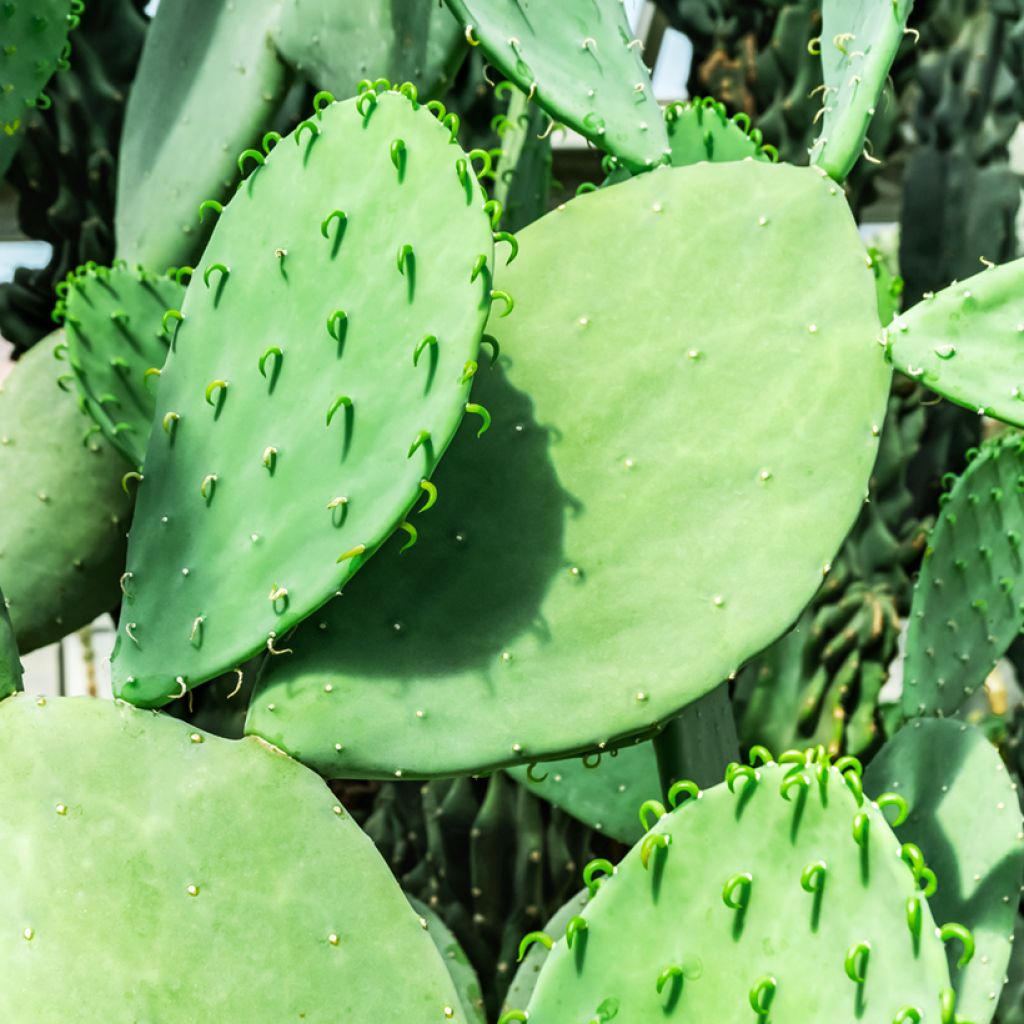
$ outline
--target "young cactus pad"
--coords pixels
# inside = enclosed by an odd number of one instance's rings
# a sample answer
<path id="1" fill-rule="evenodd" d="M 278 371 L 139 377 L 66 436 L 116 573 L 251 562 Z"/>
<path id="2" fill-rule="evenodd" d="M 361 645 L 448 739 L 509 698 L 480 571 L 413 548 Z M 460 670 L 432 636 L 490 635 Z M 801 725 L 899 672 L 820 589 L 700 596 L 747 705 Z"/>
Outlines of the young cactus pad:
<path id="1" fill-rule="evenodd" d="M 913 808 L 906 822 L 894 828 L 899 841 L 916 844 L 941 883 L 929 902 L 937 923 L 955 921 L 971 929 L 976 953 L 962 969 L 955 966 L 963 951 L 955 945 L 948 950 L 959 1015 L 976 1024 L 989 1024 L 1008 968 L 1024 863 L 1024 835 L 1016 787 L 999 754 L 982 732 L 961 722 L 930 719 L 910 722 L 874 757 L 864 776 L 864 792 L 877 798 L 883 791 L 896 791 Z"/>
<path id="2" fill-rule="evenodd" d="M 935 527 L 930 536 L 914 591 L 908 629 L 902 707 L 907 718 L 922 714 L 951 714 L 980 686 L 1018 634 L 1024 621 L 1024 569 L 1021 546 L 1024 535 L 1024 438 L 1015 432 L 984 444 L 945 498 Z"/>
<path id="3" fill-rule="evenodd" d="M 622 1021 L 692 1020 L 731 1024 L 807 1024 L 812 1021 L 875 1024 L 939 1021 L 943 993 L 951 987 L 944 948 L 913 870 L 901 857 L 900 845 L 879 807 L 853 792 L 860 787 L 854 768 L 850 780 L 825 762 L 730 767 L 727 783 L 688 797 L 685 782 L 678 788 L 679 807 L 669 813 L 653 800 L 640 809 L 650 833 L 613 870 L 608 862 L 592 862 L 583 874 L 595 896 L 564 933 L 544 937 L 545 943 L 555 940 L 526 1011 L 531 1024 L 573 1024 L 602 1018 L 601 1007 L 614 1008 Z M 897 800 L 887 813 L 901 814 Z"/>
<path id="4" fill-rule="evenodd" d="M 78 24 L 79 15 L 84 8 L 83 0 L 6 0 L 0 6 L 0 180 L 5 175 L 16 152 L 31 108 L 50 106 L 43 90 L 56 70 L 66 67 L 70 55 L 69 30 Z"/>
<path id="5" fill-rule="evenodd" d="M 124 563 L 125 533 L 129 519 L 130 500 L 119 484 L 129 466 L 110 448 L 88 416 L 80 411 L 74 397 L 58 389 L 58 380 L 67 365 L 54 358 L 67 359 L 67 347 L 62 330 L 42 341 L 23 356 L 0 387 L 0 493 L 3 497 L 3 514 L 0 518 L 0 579 L 20 647 L 23 654 L 59 639 L 118 604 L 118 578 Z M 61 382 L 72 390 L 70 373 Z"/>
<path id="6" fill-rule="evenodd" d="M 876 105 L 880 102 L 889 71 L 903 38 L 913 0 L 824 0 L 822 12 L 822 31 L 817 43 L 821 53 L 824 82 L 822 98 L 822 131 L 811 152 L 811 159 L 838 181 L 843 181 L 861 155 Z"/>
<path id="7" fill-rule="evenodd" d="M 965 281 L 958 282 L 937 293 L 931 293 L 906 312 L 896 317 L 886 330 L 887 352 L 895 367 L 951 401 L 1018 426 L 1024 426 L 1024 374 L 1020 370 L 1020 348 L 1024 341 L 1024 258 L 1001 266 L 991 266 Z"/>
<path id="8" fill-rule="evenodd" d="M 115 267 L 82 267 L 70 275 L 57 310 L 65 312 L 70 363 L 83 404 L 108 440 L 133 466 L 141 466 L 149 437 L 159 376 L 170 344 L 173 321 L 165 327 L 164 314 L 170 309 L 180 309 L 185 287 L 171 277 L 160 277 L 119 265 Z"/>
<path id="9" fill-rule="evenodd" d="M 334 594 L 430 490 L 429 478 L 463 415 L 491 297 L 493 246 L 490 217 L 468 157 L 430 110 L 403 94 L 366 92 L 358 99 L 332 105 L 318 96 L 318 112 L 275 146 L 269 156 L 248 154 L 251 174 L 222 215 L 186 293 L 174 343 L 164 368 L 127 556 L 124 611 L 113 657 L 115 690 L 142 707 L 158 705 L 239 664 L 263 646 L 275 654 L 284 646 L 275 641 Z"/>
<path id="10" fill-rule="evenodd" d="M 675 166 L 685 166 L 703 161 L 724 162 L 749 158 L 767 160 L 778 157 L 773 149 L 764 145 L 757 130 L 750 130 L 750 119 L 744 114 L 729 117 L 723 104 L 709 97 L 674 103 L 665 108 L 665 118 L 671 150 L 671 163 Z"/>
<path id="11" fill-rule="evenodd" d="M 193 1024 L 200 1006 L 203 1019 L 257 1024 L 407 1021 L 413 1024 L 465 1023 L 454 987 L 439 955 L 376 850 L 315 775 L 258 741 L 228 741 L 198 732 L 184 722 L 106 701 L 17 695 L 0 702 L 0 831 L 7 881 L 0 896 L 0 1020 L 46 1024 L 102 1020 L 117 1024 Z M 292 856 L 300 836 L 302 857 Z"/>
<path id="12" fill-rule="evenodd" d="M 22 689 L 22 676 L 23 672 L 18 652 L 18 647 L 4 597 L 0 591 L 0 699 Z"/>
<path id="13" fill-rule="evenodd" d="M 294 655 L 272 659 L 251 707 L 248 728 L 333 777 L 444 774 L 564 756 L 646 732 L 715 686 L 788 627 L 817 589 L 863 501 L 883 421 L 890 376 L 880 345 L 873 276 L 841 190 L 819 171 L 751 161 L 662 169 L 577 198 L 519 233 L 520 256 L 498 274 L 498 287 L 517 297 L 513 315 L 490 320 L 502 354 L 499 365 L 476 376 L 473 398 L 490 410 L 494 424 L 477 445 L 467 425 L 438 470 L 438 505 L 417 520 L 421 541 L 399 561 L 392 545 L 334 602 L 288 639 Z"/>
<path id="14" fill-rule="evenodd" d="M 470 45 L 481 45 L 489 61 L 556 119 L 574 129 L 637 171 L 666 161 L 669 145 L 660 108 L 653 94 L 650 75 L 641 58 L 640 41 L 633 38 L 620 0 L 450 0 L 445 1 L 464 27 Z"/>

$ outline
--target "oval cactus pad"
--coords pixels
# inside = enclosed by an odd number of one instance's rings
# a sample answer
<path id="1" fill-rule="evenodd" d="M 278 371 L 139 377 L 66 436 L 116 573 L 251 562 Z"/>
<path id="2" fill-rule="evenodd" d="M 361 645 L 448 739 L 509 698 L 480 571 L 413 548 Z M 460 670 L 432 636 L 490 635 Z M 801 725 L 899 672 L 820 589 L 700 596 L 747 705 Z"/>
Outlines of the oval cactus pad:
<path id="1" fill-rule="evenodd" d="M 204 202 L 202 214 L 221 217 L 182 305 L 163 319 L 177 332 L 163 372 L 129 545 L 123 616 L 113 660 L 116 692 L 141 706 L 155 706 L 236 665 L 261 648 L 280 650 L 275 640 L 332 596 L 404 519 L 463 416 L 481 333 L 491 303 L 492 209 L 486 207 L 468 157 L 431 111 L 411 95 L 369 90 L 353 101 L 333 104 L 318 96 L 317 112 L 284 139 L 265 138 L 270 154 L 248 150 L 239 161 L 251 172 L 228 207 Z"/>

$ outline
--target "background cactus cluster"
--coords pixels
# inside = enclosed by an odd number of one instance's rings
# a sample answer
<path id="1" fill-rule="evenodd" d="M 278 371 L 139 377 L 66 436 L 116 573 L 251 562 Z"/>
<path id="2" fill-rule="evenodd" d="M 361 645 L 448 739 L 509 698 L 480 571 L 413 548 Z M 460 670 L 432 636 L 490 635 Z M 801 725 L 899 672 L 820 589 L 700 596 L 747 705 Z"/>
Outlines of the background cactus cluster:
<path id="1" fill-rule="evenodd" d="M 0 330 L 17 359 L 0 388 L 0 830 L 7 874 L 0 898 L 0 1019 L 18 1024 L 234 1021 L 593 1024 L 696 1020 L 732 1024 L 1020 1024 L 1024 1019 L 1023 705 L 1015 674 L 1024 656 L 1024 260 L 1017 260 L 1020 179 L 1012 159 L 1024 110 L 1024 6 L 1014 0 L 664 0 L 646 5 L 643 39 L 623 0 L 162 0 L 153 15 L 140 0 L 0 0 L 0 168 L 23 235 L 51 245 L 49 262 L 0 285 Z M 108 613 L 115 624 L 110 699 L 43 693 L 20 659 Z M 693 47 L 687 97 L 657 94 L 644 46 L 679 31 Z M 889 209 L 896 232 L 871 227 Z"/>

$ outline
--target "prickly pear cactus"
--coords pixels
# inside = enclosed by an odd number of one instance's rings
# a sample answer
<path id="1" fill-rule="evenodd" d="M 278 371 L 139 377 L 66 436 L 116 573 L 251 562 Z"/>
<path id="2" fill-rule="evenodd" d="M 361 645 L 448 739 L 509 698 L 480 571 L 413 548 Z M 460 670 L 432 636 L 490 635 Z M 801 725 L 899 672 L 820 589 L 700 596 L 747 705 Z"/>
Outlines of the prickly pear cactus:
<path id="1" fill-rule="evenodd" d="M 179 310 L 185 288 L 173 276 L 158 277 L 141 269 L 131 271 L 122 262 L 113 268 L 81 266 L 59 288 L 58 314 L 65 319 L 69 349 L 68 358 L 83 405 L 110 443 L 134 466 L 141 466 L 154 414 L 158 379 L 170 345 L 173 320 L 168 327 L 163 319 L 168 310 Z"/>
<path id="2" fill-rule="evenodd" d="M 438 507 L 418 521 L 421 541 L 399 564 L 393 542 L 358 579 L 289 640 L 293 656 L 273 659 L 252 702 L 247 728 L 333 777 L 445 774 L 614 746 L 616 739 L 647 731 L 718 684 L 786 628 L 818 588 L 862 503 L 884 415 L 889 375 L 879 344 L 874 279 L 841 190 L 818 170 L 740 161 L 661 170 L 577 198 L 519 233 L 520 255 L 496 280 L 518 300 L 512 316 L 489 323 L 502 348 L 498 367 L 477 374 L 473 398 L 491 411 L 494 423 L 477 448 L 465 427 L 438 470 Z M 680 246 L 679 239 L 700 231 L 702 246 Z M 451 631 L 450 623 L 472 619 L 474 629 Z"/>
<path id="3" fill-rule="evenodd" d="M 804 1024 L 812 1020 L 859 1020 L 868 1024 L 955 1019 L 943 940 L 960 940 L 966 960 L 974 943 L 965 928 L 949 924 L 939 938 L 921 883 L 927 869 L 916 851 L 908 851 L 891 832 L 886 813 L 898 820 L 907 810 L 901 797 L 888 794 L 873 802 L 862 797 L 858 768 L 790 752 L 782 764 L 730 765 L 726 783 L 701 793 L 691 782 L 674 787 L 668 804 L 681 800 L 672 812 L 653 800 L 640 809 L 650 830 L 614 870 L 608 862 L 594 862 L 583 872 L 593 898 L 561 935 L 528 934 L 521 950 L 538 941 L 554 946 L 541 971 L 525 1015 L 538 1024 L 600 1020 L 659 1020 L 667 1016 L 739 1024 L 769 1020 L 776 1024 Z"/>
<path id="4" fill-rule="evenodd" d="M 45 1023 L 101 1018 L 119 1024 L 143 1020 L 194 1022 L 197 1005 L 213 1020 L 247 1019 L 259 1024 L 288 1020 L 373 1022 L 393 1018 L 418 1024 L 466 1020 L 442 960 L 370 842 L 314 774 L 257 741 L 232 742 L 194 731 L 179 721 L 103 700 L 13 696 L 0 703 L 0 822 L 9 882 L 0 896 L 0 1012 L 5 1020 Z M 283 856 L 301 835 L 304 856 L 283 866 Z M 96 944 L 94 920 L 105 919 L 102 943 Z M 111 893 L 117 893 L 119 914 L 110 916 Z M 202 950 L 183 970 L 182 956 Z"/>
<path id="5" fill-rule="evenodd" d="M 2 592 L 0 590 L 0 699 L 22 689 L 22 668 L 18 652 L 18 646 Z"/>
<path id="6" fill-rule="evenodd" d="M 3 515 L 0 519 L 0 577 L 20 649 L 25 653 L 63 637 L 117 604 L 130 502 L 119 483 L 128 465 L 93 429 L 91 419 L 79 410 L 72 395 L 62 393 L 57 384 L 64 364 L 53 357 L 68 358 L 63 332 L 57 332 L 24 355 L 0 387 L 0 493 L 3 497 Z"/>
<path id="7" fill-rule="evenodd" d="M 1024 302 L 1021 297 L 1024 280 L 1024 258 L 998 267 L 992 266 L 965 281 L 955 283 L 938 293 L 928 293 L 918 304 L 895 318 L 884 333 L 888 356 L 899 369 L 951 401 L 1018 426 L 1024 426 L 1024 376 L 1016 370 L 1024 334 Z"/>
<path id="8" fill-rule="evenodd" d="M 46 107 L 50 102 L 43 91 L 55 72 L 67 67 L 70 54 L 69 31 L 76 26 L 84 6 L 83 0 L 5 0 L 0 9 L 0 179 L 4 176 L 17 150 L 29 111 L 33 107 Z"/>
<path id="9" fill-rule="evenodd" d="M 661 110 L 653 95 L 650 75 L 640 56 L 640 41 L 633 39 L 622 5 L 616 0 L 563 0 L 555 5 L 546 0 L 445 0 L 463 26 L 470 45 L 481 45 L 491 63 L 557 120 L 571 127 L 634 170 L 641 170 L 666 161 L 668 146 Z"/>
<path id="10" fill-rule="evenodd" d="M 334 104 L 320 95 L 316 113 L 265 154 L 251 150 L 243 155 L 251 175 L 222 214 L 180 311 L 164 318 L 177 332 L 163 373 L 128 552 L 123 619 L 112 661 L 117 694 L 142 706 L 157 706 L 244 661 L 262 647 L 279 654 L 283 635 L 340 589 L 400 524 L 407 549 L 416 540 L 416 527 L 405 519 L 413 505 L 430 506 L 436 493 L 429 479 L 466 410 L 481 434 L 490 422 L 486 407 L 467 400 L 482 330 L 492 299 L 492 208 L 486 207 L 469 158 L 454 141 L 451 128 L 409 95 L 369 90 L 357 100 Z M 203 204 L 206 217 L 220 212 L 216 202 Z M 512 298 L 494 291 L 503 309 Z"/>
<path id="11" fill-rule="evenodd" d="M 1024 618 L 1024 575 L 1020 549 L 1024 534 L 1024 439 L 1015 431 L 985 444 L 947 495 L 925 552 L 909 618 L 902 704 L 905 716 L 952 713 L 979 687 L 1021 629 Z"/>
<path id="12" fill-rule="evenodd" d="M 494 196 L 502 204 L 504 228 L 511 232 L 517 232 L 547 212 L 552 183 L 552 154 L 550 134 L 545 134 L 546 115 L 539 107 L 528 100 L 526 94 L 509 82 L 503 82 L 495 90 L 496 98 L 505 92 L 509 93 L 507 113 L 496 117 L 496 126 L 501 142 L 501 151 L 496 161 Z"/>
<path id="13" fill-rule="evenodd" d="M 673 166 L 684 166 L 703 161 L 724 162 L 749 158 L 760 160 L 777 159 L 778 155 L 774 148 L 764 144 L 759 130 L 751 128 L 749 116 L 740 113 L 730 118 L 724 105 L 711 97 L 703 98 L 698 97 L 685 102 L 676 102 L 666 107 L 665 116 Z"/>
<path id="14" fill-rule="evenodd" d="M 908 724 L 873 759 L 864 777 L 865 792 L 877 798 L 881 792 L 896 791 L 913 808 L 906 822 L 894 828 L 899 841 L 916 844 L 942 883 L 928 902 L 938 924 L 955 921 L 970 928 L 976 952 L 962 970 L 955 969 L 961 949 L 949 950 L 951 975 L 957 992 L 957 1011 L 975 1024 L 988 1024 L 996 1009 L 996 1001 L 1008 969 L 1024 864 L 1024 835 L 1017 791 L 998 753 L 981 731 L 958 721 L 918 720 Z"/>

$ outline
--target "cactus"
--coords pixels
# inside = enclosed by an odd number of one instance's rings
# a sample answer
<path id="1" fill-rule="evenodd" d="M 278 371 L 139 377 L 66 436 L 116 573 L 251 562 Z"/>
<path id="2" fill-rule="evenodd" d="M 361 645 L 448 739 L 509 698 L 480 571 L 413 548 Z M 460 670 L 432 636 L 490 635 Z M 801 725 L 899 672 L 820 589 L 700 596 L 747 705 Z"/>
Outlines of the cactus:
<path id="1" fill-rule="evenodd" d="M 622 6 L 615 0 L 564 0 L 557 4 L 535 0 L 445 0 L 449 8 L 463 26 L 470 45 L 481 45 L 489 60 L 554 119 L 571 127 L 634 170 L 644 170 L 666 161 L 668 144 L 659 107 L 653 95 L 649 73 L 639 57 L 640 40 L 633 40 Z"/>
<path id="2" fill-rule="evenodd" d="M 68 34 L 77 25 L 84 6 L 83 0 L 7 0 L 0 10 L 0 179 L 6 174 L 20 142 L 30 109 L 36 107 L 44 109 L 51 103 L 44 91 L 54 73 L 67 67 L 71 50 Z"/>
<path id="3" fill-rule="evenodd" d="M 576 199 L 519 233 L 520 257 L 497 275 L 498 286 L 518 297 L 515 315 L 490 322 L 510 365 L 478 374 L 473 398 L 489 408 L 495 424 L 477 449 L 458 438 L 438 470 L 439 492 L 462 497 L 439 503 L 417 547 L 399 564 L 393 543 L 338 601 L 315 616 L 288 642 L 295 654 L 269 663 L 251 706 L 247 728 L 331 777 L 445 774 L 568 755 L 647 731 L 720 682 L 785 629 L 817 589 L 860 506 L 877 446 L 890 377 L 880 348 L 873 276 L 839 189 L 818 171 L 743 161 L 664 169 Z M 711 224 L 714 233 L 697 249 L 677 242 Z M 481 580 L 504 581 L 481 602 Z M 450 623 L 470 620 L 475 628 L 452 634 Z M 762 600 L 769 580 L 774 600 Z"/>
<path id="4" fill-rule="evenodd" d="M 552 946 L 526 1011 L 530 1020 L 553 1023 L 595 1019 L 655 1020 L 673 1012 L 694 1019 L 745 1023 L 753 1018 L 785 1024 L 822 1019 L 862 1019 L 870 1022 L 953 1019 L 953 1000 L 943 943 L 957 938 L 967 961 L 974 944 L 967 929 L 947 922 L 940 938 L 920 884 L 927 870 L 918 851 L 901 846 L 886 820 L 886 810 L 898 821 L 908 810 L 903 798 L 890 793 L 871 803 L 863 798 L 856 764 L 831 766 L 826 759 L 790 751 L 782 765 L 769 761 L 756 768 L 733 763 L 724 784 L 701 792 L 685 781 L 672 791 L 669 802 L 682 801 L 672 813 L 653 800 L 639 810 L 650 830 L 614 870 L 607 862 L 593 862 L 583 873 L 592 897 L 585 910 L 570 922 L 564 936 L 527 935 L 520 952 L 536 940 Z"/>
<path id="5" fill-rule="evenodd" d="M 301 766 L 256 741 L 232 742 L 193 731 L 183 723 L 101 700 L 14 696 L 1 702 L 0 834 L 7 852 L 8 883 L 0 896 L 0 927 L 4 953 L 0 975 L 0 1012 L 4 1019 L 48 1024 L 75 1019 L 194 1021 L 197 1005 L 214 1020 L 244 1019 L 255 1022 L 354 1020 L 464 1021 L 454 987 L 437 952 L 376 851 L 319 780 Z M 284 860 L 296 836 L 302 836 L 304 858 Z M 106 920 L 101 944 L 96 942 L 95 920 Z M 117 893 L 119 914 L 110 914 L 112 893 Z"/>
<path id="6" fill-rule="evenodd" d="M 1019 297 L 1024 276 L 1024 259 L 1001 266 L 992 265 L 965 281 L 957 282 L 938 293 L 928 293 L 922 301 L 894 319 L 885 332 L 887 354 L 896 367 L 949 400 L 1018 426 L 1024 426 L 1024 377 L 1010 377 L 1024 336 L 1024 304 Z"/>
<path id="7" fill-rule="evenodd" d="M 1024 585 L 1020 548 L 1024 527 L 1024 502 L 1021 495 L 1024 478 L 1024 441 L 1015 431 L 985 444 L 947 496 L 924 555 L 921 573 L 914 590 L 907 641 L 907 655 L 902 703 L 905 716 L 953 713 L 982 683 L 1021 629 L 1024 613 L 1019 592 Z"/>
<path id="8" fill-rule="evenodd" d="M 507 81 L 496 88 L 495 95 L 507 91 L 510 97 L 506 114 L 497 115 L 495 124 L 501 140 L 501 151 L 496 161 L 494 194 L 503 211 L 503 224 L 508 231 L 517 232 L 547 212 L 552 182 L 552 158 L 550 133 L 545 134 L 543 110 L 529 102 L 525 93 Z"/>
<path id="9" fill-rule="evenodd" d="M 66 318 L 69 353 L 68 358 L 82 403 L 110 443 L 134 466 L 141 466 L 155 408 L 156 383 L 171 343 L 162 319 L 168 310 L 180 308 L 185 287 L 172 277 L 158 278 L 142 270 L 132 271 L 122 264 L 113 268 L 80 266 L 57 291 L 65 297 L 58 301 L 58 313 Z"/>
<path id="10" fill-rule="evenodd" d="M 657 795 L 659 788 L 658 770 L 651 743 L 641 743 L 603 754 L 548 763 L 543 766 L 513 767 L 508 770 L 510 775 L 531 791 L 596 830 L 621 842 L 632 844 L 642 836 L 635 810 L 646 798 Z"/>
<path id="11" fill-rule="evenodd" d="M 64 636 L 115 606 L 119 597 L 118 578 L 123 561 L 130 502 L 118 484 L 128 465 L 100 437 L 88 417 L 79 411 L 72 397 L 57 388 L 61 365 L 54 357 L 66 358 L 67 345 L 59 331 L 24 355 L 0 387 L 0 489 L 5 509 L 0 528 L 0 575 L 19 646 L 24 654 Z M 70 385 L 69 374 L 60 381 Z"/>
<path id="12" fill-rule="evenodd" d="M 13 628 L 2 592 L 0 592 L 0 699 L 22 690 L 22 669 Z"/>
<path id="13" fill-rule="evenodd" d="M 113 657 L 115 687 L 120 696 L 142 706 L 157 706 L 244 661 L 261 648 L 277 653 L 276 640 L 335 593 L 401 523 L 407 548 L 416 540 L 416 527 L 404 520 L 414 503 L 431 505 L 436 492 L 428 480 L 466 408 L 483 434 L 488 410 L 466 400 L 491 296 L 492 210 L 482 204 L 470 160 L 431 111 L 402 94 L 369 90 L 358 99 L 332 105 L 318 96 L 317 113 L 265 156 L 253 150 L 242 155 L 254 172 L 223 213 L 179 312 L 165 314 L 165 327 L 178 329 L 164 371 L 127 558 L 125 616 Z M 273 410 L 304 410 L 304 415 L 277 418 Z"/>
<path id="14" fill-rule="evenodd" d="M 665 116 L 673 166 L 684 166 L 705 160 L 721 162 L 750 158 L 758 160 L 777 159 L 778 155 L 774 148 L 764 144 L 759 129 L 751 129 L 749 116 L 742 114 L 729 117 L 724 105 L 710 97 L 698 98 L 682 103 L 674 103 L 666 108 Z"/>
<path id="15" fill-rule="evenodd" d="M 955 970 L 959 950 L 950 951 L 950 969 L 957 995 L 957 1011 L 976 1024 L 988 1024 L 996 1008 L 995 999 L 1007 972 L 1024 865 L 1024 832 L 1016 788 L 997 752 L 980 731 L 957 721 L 917 720 L 902 729 L 871 763 L 864 776 L 864 792 L 876 798 L 884 791 L 897 791 L 913 809 L 906 822 L 894 828 L 900 842 L 916 844 L 941 883 L 929 902 L 937 922 L 957 921 L 971 929 L 976 953 L 961 971 Z"/>

